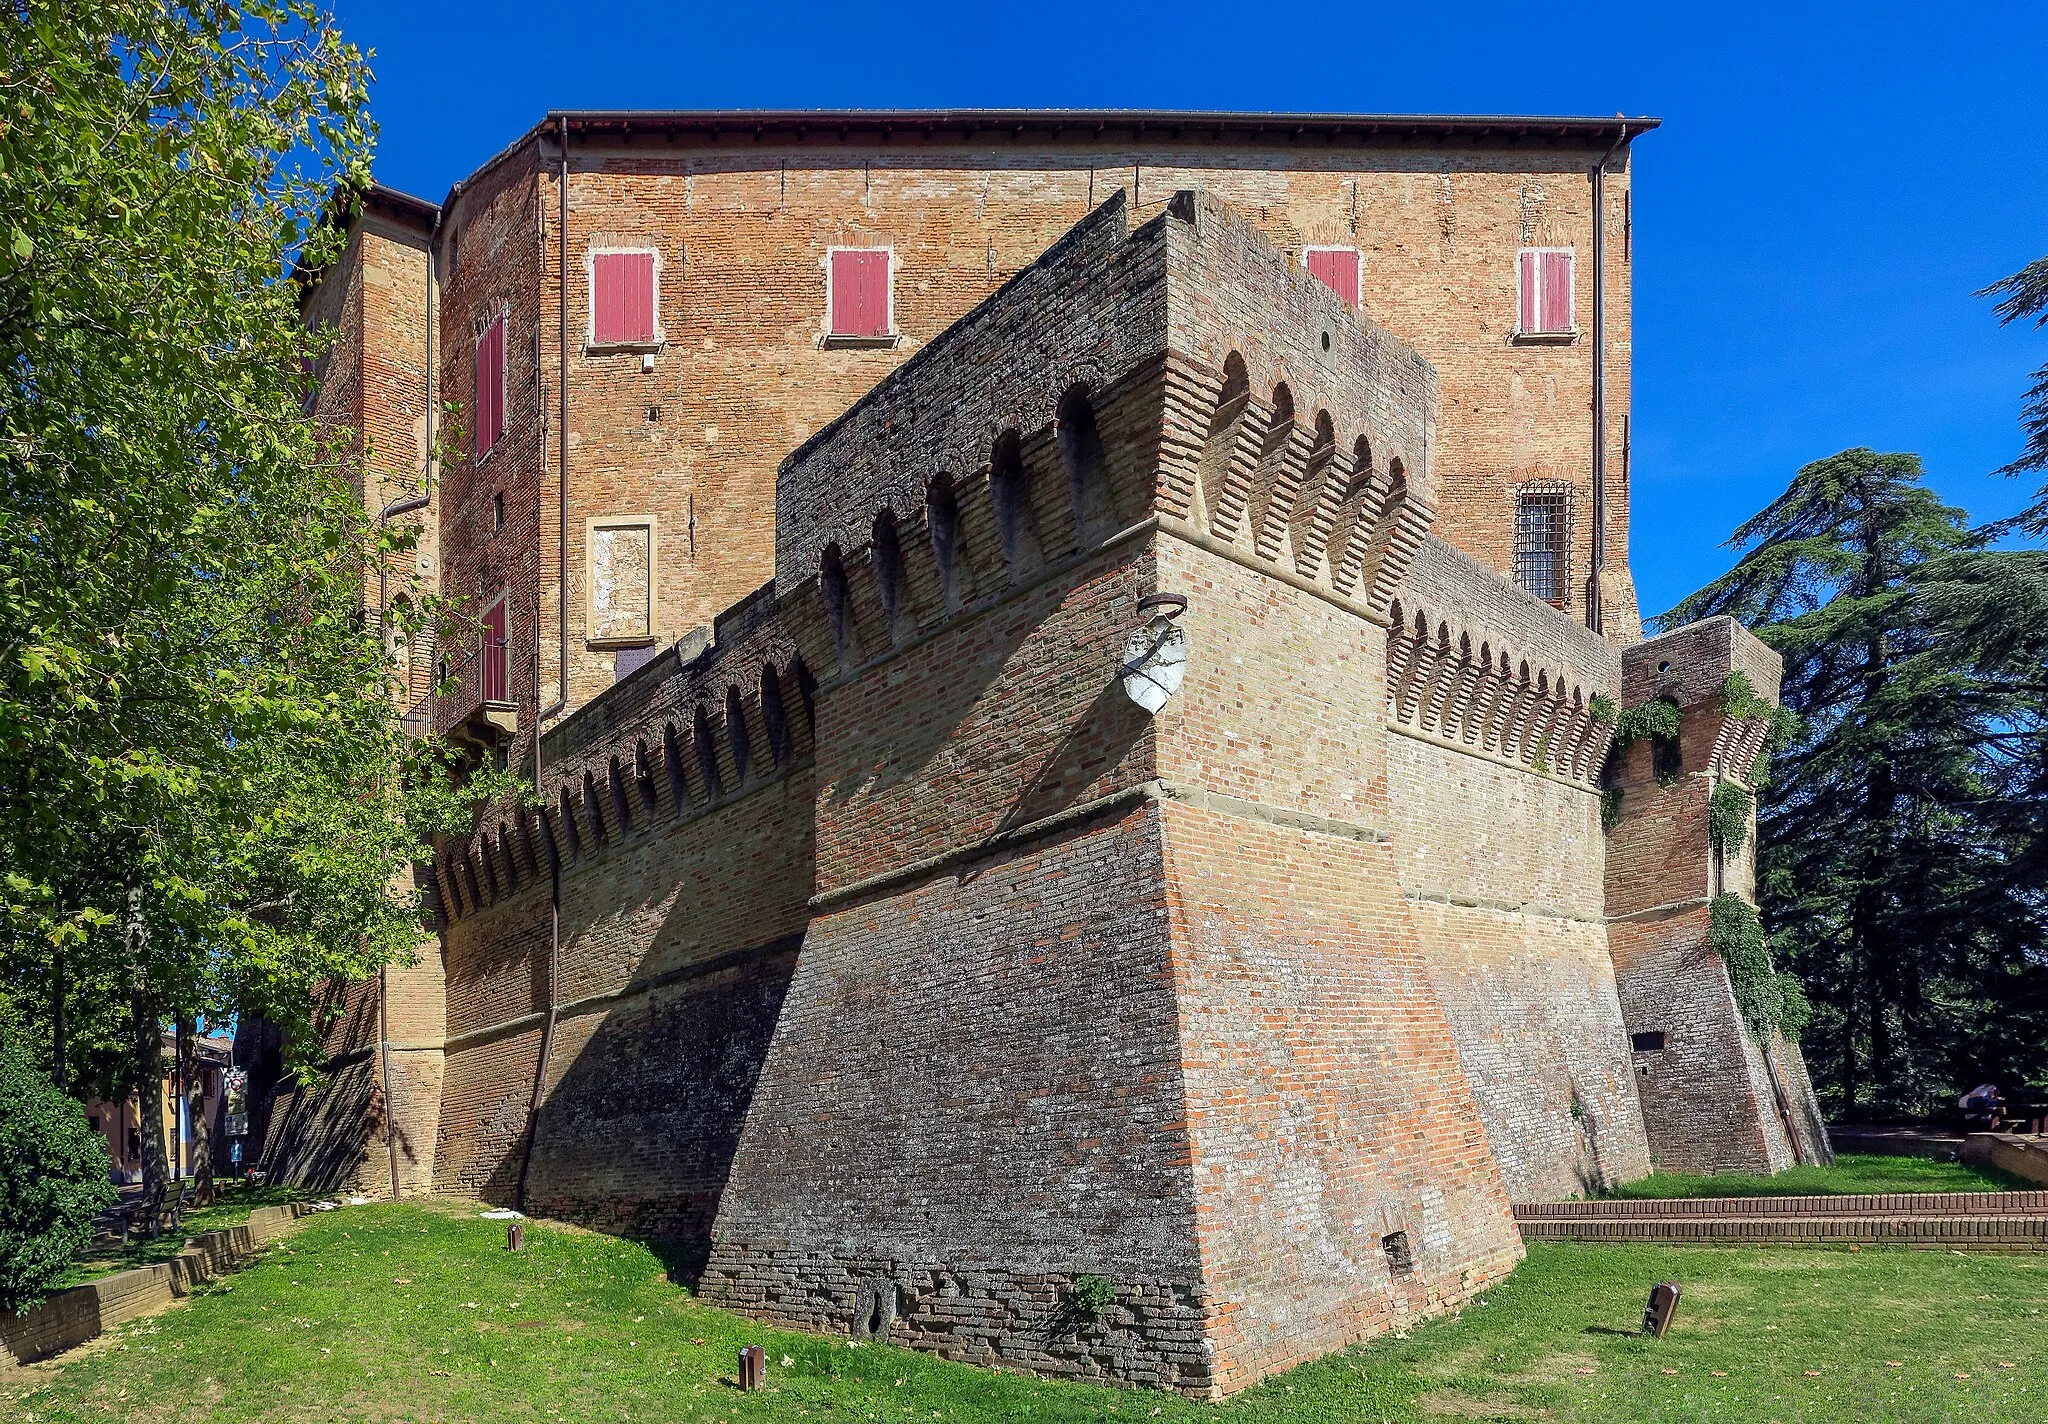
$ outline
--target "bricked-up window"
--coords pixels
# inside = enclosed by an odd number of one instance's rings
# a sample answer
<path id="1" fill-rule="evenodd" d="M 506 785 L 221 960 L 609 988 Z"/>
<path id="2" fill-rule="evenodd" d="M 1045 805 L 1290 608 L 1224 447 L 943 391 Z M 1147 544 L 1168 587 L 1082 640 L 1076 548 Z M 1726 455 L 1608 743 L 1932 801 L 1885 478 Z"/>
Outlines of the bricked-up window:
<path id="1" fill-rule="evenodd" d="M 588 638 L 595 645 L 653 641 L 657 617 L 657 525 L 652 515 L 591 519 L 586 524 L 589 599 Z"/>
<path id="2" fill-rule="evenodd" d="M 935 570 L 942 596 L 950 605 L 957 600 L 956 569 L 959 532 L 959 519 L 957 499 L 950 477 L 942 474 L 933 480 L 927 493 L 927 518 Z"/>
<path id="3" fill-rule="evenodd" d="M 473 423 L 474 457 L 480 460 L 493 449 L 505 431 L 506 374 L 506 316 L 500 312 L 478 336 L 475 347 L 475 403 Z"/>
<path id="4" fill-rule="evenodd" d="M 701 702 L 695 709 L 692 736 L 700 777 L 709 799 L 717 799 L 722 789 L 715 748 L 712 739 L 709 715 Z"/>
<path id="5" fill-rule="evenodd" d="M 730 743 L 737 784 L 744 783 L 748 776 L 751 760 L 750 736 L 745 717 L 743 698 L 737 685 L 729 685 L 725 699 L 725 724 Z"/>
<path id="6" fill-rule="evenodd" d="M 640 251 L 592 252 L 590 260 L 591 305 L 591 343 L 596 346 L 641 346 L 658 344 L 657 254 L 651 250 Z"/>
<path id="7" fill-rule="evenodd" d="M 503 703 L 509 700 L 510 660 L 508 596 L 502 594 L 483 616 L 481 636 L 482 699 L 487 702 Z"/>
<path id="8" fill-rule="evenodd" d="M 1573 330 L 1573 250 L 1566 248 L 1524 248 L 1518 254 L 1518 332 L 1522 335 L 1569 335 Z"/>
<path id="9" fill-rule="evenodd" d="M 890 250 L 837 248 L 830 250 L 828 273 L 830 334 L 836 338 L 883 339 L 893 334 Z"/>
<path id="10" fill-rule="evenodd" d="M 1304 250 L 1305 263 L 1310 274 L 1332 289 L 1350 306 L 1357 308 L 1361 301 L 1360 254 L 1354 247 L 1312 247 Z"/>
<path id="11" fill-rule="evenodd" d="M 1568 602 L 1570 582 L 1572 492 L 1569 486 L 1526 486 L 1516 494 L 1515 552 L 1515 578 L 1522 588 L 1554 606 L 1562 607 Z"/>
<path id="12" fill-rule="evenodd" d="M 788 758 L 791 752 L 791 740 L 778 675 L 772 665 L 763 665 L 760 684 L 764 729 L 772 763 L 779 765 Z"/>

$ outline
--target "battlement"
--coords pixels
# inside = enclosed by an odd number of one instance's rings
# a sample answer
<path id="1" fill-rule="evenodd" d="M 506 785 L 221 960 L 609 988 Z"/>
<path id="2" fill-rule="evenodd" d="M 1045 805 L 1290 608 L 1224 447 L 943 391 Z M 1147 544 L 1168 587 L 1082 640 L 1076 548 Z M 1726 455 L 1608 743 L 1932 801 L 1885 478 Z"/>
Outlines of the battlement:
<path id="1" fill-rule="evenodd" d="M 667 648 L 548 733 L 543 748 L 542 804 L 536 812 L 522 809 L 444 847 L 434 866 L 444 914 L 455 920 L 511 896 L 548 874 L 550 864 L 567 865 L 637 832 L 710 813 L 793 767 L 809 763 L 814 753 L 816 680 L 803 659 L 773 585 L 765 585 L 715 621 Z"/>
<path id="2" fill-rule="evenodd" d="M 1432 739 L 1588 785 L 1597 777 L 1613 736 L 1613 724 L 1593 717 L 1592 698 L 1612 698 L 1621 681 L 1621 658 L 1603 639 L 1441 541 L 1429 539 L 1410 568 L 1395 602 L 1388 640 L 1388 712 L 1395 725 Z"/>

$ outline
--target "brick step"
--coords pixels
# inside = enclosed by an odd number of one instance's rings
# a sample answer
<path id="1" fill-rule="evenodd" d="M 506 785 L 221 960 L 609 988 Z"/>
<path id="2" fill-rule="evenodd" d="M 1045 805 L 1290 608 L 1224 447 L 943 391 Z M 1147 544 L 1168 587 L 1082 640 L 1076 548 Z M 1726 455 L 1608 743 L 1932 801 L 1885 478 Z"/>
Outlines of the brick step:
<path id="1" fill-rule="evenodd" d="M 1879 1245 L 2022 1254 L 2048 1254 L 2048 1215 L 1901 1216 L 1832 1214 L 1804 1217 L 1781 1214 L 1706 1216 L 1663 1215 L 1630 1218 L 1598 1217 L 1518 1219 L 1525 1239 L 1678 1244 L 1769 1245 Z"/>
<path id="2" fill-rule="evenodd" d="M 1514 1211 L 1518 1222 L 1695 1218 L 1749 1219 L 1787 1217 L 1994 1218 L 2048 1216 L 2048 1191 L 2029 1190 L 2004 1192 L 1912 1193 L 1722 1198 L 1627 1199 L 1516 1204 Z"/>

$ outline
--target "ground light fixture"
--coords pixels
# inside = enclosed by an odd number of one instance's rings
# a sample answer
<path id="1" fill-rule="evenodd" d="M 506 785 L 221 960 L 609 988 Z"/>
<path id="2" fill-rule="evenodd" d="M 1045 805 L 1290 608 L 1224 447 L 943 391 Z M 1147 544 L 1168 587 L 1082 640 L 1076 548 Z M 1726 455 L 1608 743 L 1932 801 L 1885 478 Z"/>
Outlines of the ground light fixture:
<path id="1" fill-rule="evenodd" d="M 1120 673 L 1122 685 L 1127 696 L 1148 714 L 1156 714 L 1181 687 L 1185 672 L 1187 645 L 1186 631 L 1175 622 L 1188 606 L 1186 596 L 1172 593 L 1156 593 L 1140 598 L 1136 609 L 1141 616 L 1149 613 L 1151 617 L 1126 640 Z"/>
<path id="2" fill-rule="evenodd" d="M 742 1346 L 738 1352 L 738 1371 L 741 1390 L 749 1392 L 761 1389 L 765 1384 L 765 1348 L 759 1345 Z"/>

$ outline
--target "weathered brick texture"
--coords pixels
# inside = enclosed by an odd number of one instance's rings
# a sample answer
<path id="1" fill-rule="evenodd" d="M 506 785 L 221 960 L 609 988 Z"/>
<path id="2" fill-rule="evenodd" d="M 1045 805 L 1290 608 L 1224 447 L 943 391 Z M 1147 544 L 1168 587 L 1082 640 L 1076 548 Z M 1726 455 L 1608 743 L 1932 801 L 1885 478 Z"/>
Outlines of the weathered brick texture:
<path id="1" fill-rule="evenodd" d="M 544 733 L 539 808 L 492 815 L 428 867 L 445 920 L 436 979 L 408 993 L 406 1043 L 446 1058 L 432 1110 L 423 1073 L 402 1108 L 437 1188 L 709 1248 L 705 1294 L 795 1326 L 905 1342 L 955 1357 L 1221 1396 L 1299 1360 L 1469 1299 L 1520 1259 L 1510 1201 L 1563 1197 L 1643 1174 L 1662 1145 L 1719 1133 L 1745 1162 L 1790 1150 L 1760 1088 L 1774 1065 L 1796 1106 L 1812 1097 L 1789 1044 L 1765 1059 L 1736 1026 L 1726 980 L 1692 970 L 1710 871 L 1746 887 L 1747 868 L 1708 866 L 1702 799 L 1623 758 L 1623 824 L 1606 836 L 1599 801 L 1611 730 L 1592 705 L 1638 692 L 1625 561 L 1625 460 L 1612 458 L 1608 637 L 1507 583 L 1515 483 L 1586 476 L 1585 345 L 1512 342 L 1513 247 L 1586 243 L 1588 154 L 1568 150 L 1214 156 L 1006 152 L 1001 161 L 836 149 L 830 159 L 585 138 L 570 158 L 570 365 L 556 364 L 558 148 L 539 130 L 466 183 L 442 218 L 444 333 L 513 313 L 506 441 L 446 479 L 442 572 L 454 592 L 511 590 L 516 758 L 531 758 L 535 710 L 564 693 L 573 710 Z M 657 523 L 655 638 L 637 672 L 587 625 L 585 521 L 644 515 Z M 1732 776 L 1749 737 L 1709 707 L 1728 665 L 1775 694 L 1769 657 L 1712 628 L 1666 635 L 1702 772 Z M 591 349 L 582 257 L 597 247 L 659 249 L 661 339 L 647 350 Z M 825 339 L 822 267 L 832 245 L 894 248 L 896 337 L 861 347 Z M 1152 717 L 1118 683 L 1141 598 L 1184 596 L 1185 683 Z M 1657 1099 L 1627 1036 L 1650 1016 L 1686 1016 L 1688 1078 Z M 1302 270 L 1297 246 L 1348 240 L 1366 250 L 1366 316 Z M 1626 246 L 1611 258 L 1612 409 L 1626 410 Z M 559 398 L 569 380 L 569 559 L 555 561 Z M 471 342 L 445 340 L 437 368 L 450 394 L 474 379 Z M 1074 1303 L 1080 1277 L 1107 1279 L 1114 1301 L 1093 1316 Z M 479 735 L 467 682 L 437 721 Z M 553 640 L 557 587 L 568 588 L 567 680 Z M 366 1061 L 360 1028 L 331 1045 L 344 1075 Z M 512 515 L 483 537 L 495 493 Z"/>

